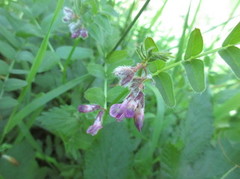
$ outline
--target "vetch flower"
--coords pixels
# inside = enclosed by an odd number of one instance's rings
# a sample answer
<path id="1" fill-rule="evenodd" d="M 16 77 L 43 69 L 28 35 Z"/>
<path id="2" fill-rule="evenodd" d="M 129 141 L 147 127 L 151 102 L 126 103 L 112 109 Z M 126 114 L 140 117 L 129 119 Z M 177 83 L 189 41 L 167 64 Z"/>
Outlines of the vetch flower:
<path id="1" fill-rule="evenodd" d="M 142 92 L 138 92 L 140 93 L 136 96 L 132 93 L 131 92 L 123 102 L 122 104 L 113 104 L 110 109 L 110 115 L 115 118 L 116 118 L 117 121 L 122 121 L 123 118 L 133 118 L 135 115 L 135 111 L 138 105 L 138 104 L 142 98 L 143 94 Z"/>
<path id="2" fill-rule="evenodd" d="M 79 105 L 78 110 L 79 112 L 86 113 L 91 112 L 102 108 L 101 107 L 100 105 L 93 104 L 91 105 Z"/>
<path id="3" fill-rule="evenodd" d="M 64 7 L 63 9 L 64 17 L 62 19 L 63 22 L 66 23 L 70 23 L 75 17 L 75 15 L 72 9 L 68 8 L 69 7 Z"/>
<path id="4" fill-rule="evenodd" d="M 103 116 L 104 112 L 102 111 L 100 111 L 97 116 L 94 122 L 94 124 L 89 127 L 86 132 L 89 134 L 91 134 L 93 136 L 97 134 L 99 130 L 103 127 L 102 124 L 103 120 Z"/>
<path id="5" fill-rule="evenodd" d="M 140 132 L 143 126 L 144 118 L 144 109 L 145 105 L 144 100 L 144 95 L 142 92 L 142 96 L 141 94 L 138 105 L 135 111 L 134 118 L 135 125 Z"/>
<path id="6" fill-rule="evenodd" d="M 63 16 L 62 20 L 64 23 L 68 23 L 69 31 L 71 32 L 71 36 L 72 38 L 76 38 L 81 37 L 82 39 L 86 39 L 88 36 L 88 32 L 86 28 L 84 26 L 82 22 L 78 16 L 73 12 L 73 10 L 67 7 L 64 7 L 63 11 L 64 15 L 64 18 Z"/>
<path id="7" fill-rule="evenodd" d="M 128 66 L 120 66 L 116 68 L 113 72 L 118 78 L 119 76 L 120 81 L 119 82 L 121 86 L 127 86 L 128 83 L 131 82 L 135 74 L 135 72 L 132 67 Z"/>

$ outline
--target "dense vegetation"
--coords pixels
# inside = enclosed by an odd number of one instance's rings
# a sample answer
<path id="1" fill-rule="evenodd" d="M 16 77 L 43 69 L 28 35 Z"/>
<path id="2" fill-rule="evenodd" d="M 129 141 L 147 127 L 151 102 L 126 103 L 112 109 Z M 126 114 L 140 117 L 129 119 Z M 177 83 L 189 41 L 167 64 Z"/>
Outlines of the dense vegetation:
<path id="1" fill-rule="evenodd" d="M 2 0 L 0 4 L 0 153 L 0 178 L 8 179 L 65 178 L 89 178 L 112 179 L 133 178 L 193 179 L 216 178 L 236 179 L 240 178 L 240 70 L 240 24 L 235 18 L 240 2 L 232 1 L 234 5 L 227 21 L 214 25 L 210 23 L 203 33 L 200 27 L 195 27 L 203 1 L 192 1 L 182 20 L 182 24 L 179 28 L 181 36 L 175 36 L 167 32 L 162 36 L 158 36 L 158 28 L 161 24 L 161 17 L 168 4 L 168 0 L 159 1 L 157 10 L 148 10 L 152 0 L 140 1 L 91 0 L 73 0 L 69 1 L 59 0 Z M 144 23 L 138 20 L 149 11 L 154 15 Z M 215 34 L 211 43 L 205 43 L 205 36 L 210 33 Z M 219 30 L 227 33 L 220 35 Z"/>

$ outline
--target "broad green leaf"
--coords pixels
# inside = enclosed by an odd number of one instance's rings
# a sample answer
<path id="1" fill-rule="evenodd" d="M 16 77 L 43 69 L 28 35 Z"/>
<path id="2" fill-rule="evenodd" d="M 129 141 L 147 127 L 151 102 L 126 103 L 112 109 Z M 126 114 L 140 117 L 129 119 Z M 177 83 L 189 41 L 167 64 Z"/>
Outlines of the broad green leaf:
<path id="1" fill-rule="evenodd" d="M 84 97 L 92 104 L 98 104 L 102 106 L 104 105 L 104 94 L 102 88 L 94 87 L 95 88 L 90 88 L 84 93 Z"/>
<path id="2" fill-rule="evenodd" d="M 9 65 L 4 61 L 0 60 L 0 75 L 4 75 L 8 74 L 9 70 Z"/>
<path id="3" fill-rule="evenodd" d="M 92 50 L 88 48 L 76 47 L 72 55 L 72 60 L 83 59 L 88 58 L 93 56 L 93 52 Z M 60 58 L 65 59 L 67 59 L 70 52 L 71 52 L 72 48 L 72 46 L 61 46 L 56 49 L 56 53 L 58 54 Z"/>
<path id="4" fill-rule="evenodd" d="M 117 87 L 110 88 L 107 95 L 108 95 L 107 98 L 108 102 L 112 103 L 115 99 L 116 99 L 117 95 L 124 93 L 126 90 L 127 89 L 121 86 L 115 86 Z M 122 98 L 124 97 L 123 95 Z"/>
<path id="5" fill-rule="evenodd" d="M 174 107 L 176 102 L 175 99 L 173 88 L 173 85 L 172 80 L 169 74 L 165 72 L 161 72 L 158 76 L 154 77 L 155 83 L 156 81 L 156 86 L 160 92 L 163 98 L 165 103 L 170 107 Z"/>
<path id="6" fill-rule="evenodd" d="M 189 107 L 186 118 L 187 119 L 183 121 L 182 136 L 184 144 L 185 144 L 182 155 L 183 155 L 182 160 L 187 160 L 187 162 L 191 162 L 196 160 L 210 142 L 213 132 L 213 110 L 211 101 L 211 97 L 208 90 L 207 90 L 203 93 L 194 95 L 194 96 L 190 102 Z"/>
<path id="7" fill-rule="evenodd" d="M 3 88 L 7 91 L 12 91 L 20 89 L 26 86 L 27 84 L 27 82 L 23 80 L 12 78 L 11 78 L 7 80 L 5 84 L 5 88 Z"/>
<path id="8" fill-rule="evenodd" d="M 14 48 L 12 46 L 5 42 L 0 40 L 0 52 L 2 55 L 10 60 L 16 59 L 15 58 L 16 52 Z"/>
<path id="9" fill-rule="evenodd" d="M 235 45 L 239 43 L 240 41 L 240 21 L 234 28 L 224 41 L 222 45 L 224 47 L 230 45 Z"/>
<path id="10" fill-rule="evenodd" d="M 14 107 L 18 104 L 18 101 L 11 97 L 3 97 L 1 98 L 0 99 L 0 108 L 1 110 L 8 109 Z"/>
<path id="11" fill-rule="evenodd" d="M 111 55 L 107 60 L 107 63 L 112 63 L 122 60 L 126 58 L 128 54 L 126 50 L 117 50 L 119 51 L 114 51 Z"/>
<path id="12" fill-rule="evenodd" d="M 89 63 L 87 66 L 87 69 L 90 75 L 91 74 L 93 76 L 104 79 L 105 75 L 104 73 L 104 69 L 102 65 L 93 63 Z"/>
<path id="13" fill-rule="evenodd" d="M 147 37 L 144 42 L 145 50 L 148 51 L 150 49 L 152 49 L 152 52 L 158 52 L 158 48 L 154 41 L 151 37 Z"/>
<path id="14" fill-rule="evenodd" d="M 161 178 L 167 179 L 171 179 L 179 177 L 178 176 L 178 170 L 180 158 L 181 153 L 180 152 L 180 151 L 175 145 L 171 144 L 167 144 L 162 148 L 161 159 L 161 169 L 162 171 L 160 173 Z"/>
<path id="15" fill-rule="evenodd" d="M 28 51 L 21 51 L 17 53 L 16 56 L 16 60 L 17 62 L 21 62 L 26 61 L 32 63 L 34 59 L 34 57 L 32 53 Z"/>
<path id="16" fill-rule="evenodd" d="M 203 41 L 202 36 L 200 31 L 201 30 L 196 28 L 196 29 L 191 32 L 190 37 L 188 41 L 186 52 L 184 58 L 185 60 L 197 55 L 201 53 L 203 49 Z"/>
<path id="17" fill-rule="evenodd" d="M 240 78 L 240 49 L 236 47 L 232 46 L 227 48 L 223 50 L 221 50 L 220 49 L 219 54 L 223 59 L 230 67 L 238 78 Z"/>
<path id="18" fill-rule="evenodd" d="M 199 92 L 203 92 L 205 89 L 205 80 L 204 69 L 204 65 L 203 61 L 196 59 L 194 59 L 190 61 L 185 61 L 184 63 L 184 67 L 186 71 L 187 77 L 190 83 L 190 84 L 194 91 Z"/>
<path id="19" fill-rule="evenodd" d="M 91 149 L 86 151 L 85 161 L 86 167 L 84 171 L 84 178 L 89 179 L 96 178 L 105 179 L 103 178 L 116 179 L 121 179 L 128 178 L 128 172 L 130 169 L 130 163 L 132 159 L 131 157 L 132 145 L 127 129 L 123 125 L 123 123 L 118 123 L 114 122 L 105 126 L 104 128 L 100 130 L 98 136 L 97 140 L 93 144 Z"/>
<path id="20" fill-rule="evenodd" d="M 153 73 L 154 73 L 159 70 L 163 69 L 165 65 L 165 62 L 161 60 L 154 60 L 156 61 L 148 62 L 148 69 Z"/>
<path id="21" fill-rule="evenodd" d="M 1 156 L 0 163 L 0 172 L 1 174 L 5 179 L 22 178 L 34 179 L 39 178 L 46 178 L 47 176 L 47 170 L 44 169 L 39 167 L 37 162 L 35 158 L 35 152 L 31 145 L 28 142 L 24 141 L 18 144 L 14 144 L 12 148 L 8 150 L 5 154 L 12 157 L 17 160 L 18 164 L 17 166 L 11 163 L 2 157 Z"/>
<path id="22" fill-rule="evenodd" d="M 5 135 L 15 126 L 22 120 L 31 113 L 44 105 L 48 102 L 62 94 L 67 91 L 71 89 L 80 83 L 89 78 L 89 76 L 87 75 L 85 75 L 72 80 L 50 91 L 44 95 L 40 97 L 35 99 L 23 108 L 11 118 L 8 121 L 4 129 L 4 135 Z"/>
<path id="23" fill-rule="evenodd" d="M 81 121 L 76 117 L 76 113 L 78 113 L 77 109 L 75 107 L 71 106 L 62 106 L 60 107 L 55 107 L 46 112 L 43 112 L 40 117 L 37 118 L 37 125 L 47 130 L 52 133 L 61 138 L 64 143 L 64 145 L 66 149 L 66 151 L 76 158 L 78 157 L 78 150 L 81 149 L 86 149 L 91 145 L 92 141 L 92 136 L 89 135 L 85 133 L 85 129 L 83 129 L 83 124 L 81 124 Z M 82 122 L 83 123 L 84 119 Z"/>
<path id="24" fill-rule="evenodd" d="M 239 104 L 240 98 L 240 93 L 238 93 L 232 97 L 224 102 L 224 103 L 216 107 L 216 108 L 214 112 L 215 117 L 217 121 L 223 119 L 227 116 L 228 116 L 230 111 L 233 110 L 237 110 L 240 106 L 240 102 Z"/>
<path id="25" fill-rule="evenodd" d="M 38 70 L 39 73 L 48 71 L 49 70 L 60 61 L 60 60 L 57 54 L 53 52 L 49 51 L 46 51 L 45 58 L 44 56 L 43 61 Z"/>
<path id="26" fill-rule="evenodd" d="M 21 44 L 17 38 L 16 38 L 15 34 L 8 29 L 3 25 L 0 27 L 0 34 L 1 34 L 7 39 L 9 43 L 12 43 L 10 44 L 16 48 L 18 48 L 22 45 Z"/>

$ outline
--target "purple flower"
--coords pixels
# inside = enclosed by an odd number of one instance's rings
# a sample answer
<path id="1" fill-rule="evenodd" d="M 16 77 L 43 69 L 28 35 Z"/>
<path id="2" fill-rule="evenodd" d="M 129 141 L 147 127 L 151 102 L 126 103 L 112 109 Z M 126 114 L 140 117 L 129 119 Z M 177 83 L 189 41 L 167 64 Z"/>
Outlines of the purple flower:
<path id="1" fill-rule="evenodd" d="M 101 106 L 94 104 L 92 105 L 79 105 L 78 110 L 79 112 L 86 113 L 91 112 L 97 110 L 101 108 Z"/>
<path id="2" fill-rule="evenodd" d="M 135 72 L 132 67 L 128 66 L 120 66 L 116 68 L 113 73 L 118 77 L 119 77 L 120 81 L 121 82 L 119 82 L 121 86 L 127 86 L 132 80 L 135 74 Z"/>
<path id="3" fill-rule="evenodd" d="M 140 91 L 141 95 L 139 95 L 139 102 L 134 115 L 134 119 L 135 125 L 140 132 L 143 126 L 144 118 L 144 106 L 145 108 L 144 99 L 144 94 L 141 92 Z"/>
<path id="4" fill-rule="evenodd" d="M 98 132 L 102 127 L 103 117 L 103 113 L 105 112 L 101 111 L 100 111 L 97 116 L 94 122 L 94 124 L 89 127 L 86 132 L 89 134 L 91 134 L 93 136 L 97 134 Z"/>
<path id="5" fill-rule="evenodd" d="M 135 112 L 134 119 L 135 125 L 140 132 L 143 126 L 144 116 L 144 108 L 140 107 L 138 107 Z"/>
<path id="6" fill-rule="evenodd" d="M 133 118 L 135 115 L 135 111 L 137 107 L 139 102 L 141 101 L 143 94 L 142 92 L 138 92 L 140 93 L 136 96 L 132 94 L 134 93 L 130 93 L 126 99 L 124 100 L 122 104 L 113 104 L 110 109 L 110 115 L 115 118 L 118 120 L 116 121 L 120 121 L 124 118 Z"/>
<path id="7" fill-rule="evenodd" d="M 75 15 L 72 9 L 68 8 L 69 7 L 64 7 L 63 9 L 64 17 L 62 19 L 63 22 L 66 23 L 70 23 L 75 17 Z"/>

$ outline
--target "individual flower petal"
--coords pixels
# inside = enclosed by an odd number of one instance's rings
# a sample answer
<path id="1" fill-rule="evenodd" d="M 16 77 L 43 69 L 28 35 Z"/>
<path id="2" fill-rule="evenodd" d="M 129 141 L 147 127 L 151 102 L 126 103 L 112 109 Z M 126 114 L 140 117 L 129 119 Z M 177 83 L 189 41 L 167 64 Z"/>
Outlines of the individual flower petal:
<path id="1" fill-rule="evenodd" d="M 82 24 L 80 20 L 75 21 L 77 22 L 73 22 L 68 25 L 69 29 L 72 34 L 78 32 L 79 34 L 79 30 L 82 28 Z"/>
<path id="2" fill-rule="evenodd" d="M 64 17 L 62 19 L 63 22 L 66 23 L 70 23 L 75 17 L 75 15 L 72 9 L 68 8 L 69 7 L 64 7 L 63 9 Z"/>
<path id="3" fill-rule="evenodd" d="M 89 134 L 93 135 L 92 136 L 96 135 L 101 128 L 102 128 L 103 116 L 103 111 L 100 111 L 97 116 L 94 122 L 94 124 L 89 127 L 86 132 Z"/>
<path id="4" fill-rule="evenodd" d="M 130 118 L 134 117 L 136 106 L 137 108 L 137 102 L 135 100 L 131 100 L 128 102 L 127 109 L 125 111 L 125 116 L 126 118 Z"/>
<path id="5" fill-rule="evenodd" d="M 144 108 L 142 107 L 138 107 L 135 112 L 134 119 L 135 125 L 139 131 L 141 131 L 143 126 L 144 118 Z"/>
<path id="6" fill-rule="evenodd" d="M 83 38 L 84 39 L 86 39 L 88 37 L 88 33 L 87 29 L 83 28 L 81 30 L 80 28 L 79 35 L 79 36 Z"/>
<path id="7" fill-rule="evenodd" d="M 116 68 L 113 73 L 118 77 L 120 78 L 120 82 L 119 82 L 121 86 L 125 86 L 129 84 L 127 83 L 130 83 L 132 80 L 135 74 L 135 72 L 132 67 L 128 66 L 120 66 Z"/>
<path id="8" fill-rule="evenodd" d="M 124 115 L 125 109 L 125 104 L 113 104 L 110 108 L 110 116 L 111 116 L 117 119 L 117 121 L 120 121 L 118 122 L 122 121 L 122 119 L 126 116 Z"/>
<path id="9" fill-rule="evenodd" d="M 97 110 L 101 108 L 101 106 L 94 104 L 92 105 L 79 105 L 78 110 L 80 111 L 78 112 L 86 113 L 91 112 Z"/>

